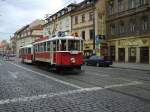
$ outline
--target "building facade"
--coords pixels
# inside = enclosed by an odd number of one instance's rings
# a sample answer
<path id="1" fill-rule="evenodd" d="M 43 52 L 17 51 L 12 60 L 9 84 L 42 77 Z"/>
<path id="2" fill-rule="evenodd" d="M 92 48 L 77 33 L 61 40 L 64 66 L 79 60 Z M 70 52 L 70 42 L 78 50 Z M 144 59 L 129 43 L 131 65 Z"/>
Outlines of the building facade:
<path id="1" fill-rule="evenodd" d="M 109 56 L 110 56 L 112 60 L 122 62 L 144 63 L 150 63 L 150 1 L 148 0 L 108 0 L 106 1 L 107 13 L 106 21 L 107 27 L 107 36 L 109 48 Z"/>
<path id="2" fill-rule="evenodd" d="M 94 16 L 95 6 L 94 6 L 92 1 L 86 0 L 82 1 L 84 2 L 79 3 L 77 7 L 71 14 L 71 21 L 72 25 L 71 23 L 72 29 L 71 27 L 72 33 L 73 34 L 75 34 L 76 33 L 84 39 L 84 55 L 87 56 L 93 53 L 93 41 L 95 33 L 94 30 L 95 26 L 94 28 Z"/>
<path id="3" fill-rule="evenodd" d="M 34 42 L 36 42 L 34 41 L 42 37 L 43 33 L 43 24 L 46 22 L 42 20 L 36 20 L 34 21 L 30 24 L 23 27 L 17 31 L 15 32 L 14 37 L 15 39 L 16 37 L 16 50 L 17 56 L 19 55 L 19 51 L 20 47 L 25 46 Z"/>
<path id="4" fill-rule="evenodd" d="M 56 13 L 50 16 L 46 19 L 46 24 L 44 24 L 44 29 L 43 27 L 44 31 L 44 35 L 47 36 L 51 36 L 59 34 L 57 33 L 61 31 L 64 32 L 68 32 L 66 33 L 71 34 L 71 15 L 70 15 L 73 10 L 75 9 L 76 5 L 77 4 L 71 4 L 69 5 Z"/>
<path id="5" fill-rule="evenodd" d="M 73 11 L 71 15 L 72 21 L 72 32 L 73 34 L 76 33 L 84 39 L 84 55 L 87 56 L 92 55 L 90 54 L 96 53 L 96 55 L 104 55 L 104 53 L 100 51 L 104 51 L 105 50 L 101 47 L 105 45 L 105 38 L 104 38 L 106 34 L 106 22 L 105 24 L 106 15 L 105 0 L 84 0 L 84 1 L 78 4 L 77 8 Z"/>

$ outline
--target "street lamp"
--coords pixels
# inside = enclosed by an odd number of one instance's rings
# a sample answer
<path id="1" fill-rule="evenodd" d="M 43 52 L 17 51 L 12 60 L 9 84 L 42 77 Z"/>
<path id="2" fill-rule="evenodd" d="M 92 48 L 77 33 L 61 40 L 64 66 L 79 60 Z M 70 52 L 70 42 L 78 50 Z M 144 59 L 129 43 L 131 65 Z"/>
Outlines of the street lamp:
<path id="1" fill-rule="evenodd" d="M 93 52 L 95 53 L 96 52 L 95 49 L 95 18 L 96 20 L 95 15 L 95 6 L 96 0 L 91 1 L 94 3 L 92 3 L 93 13 Z"/>

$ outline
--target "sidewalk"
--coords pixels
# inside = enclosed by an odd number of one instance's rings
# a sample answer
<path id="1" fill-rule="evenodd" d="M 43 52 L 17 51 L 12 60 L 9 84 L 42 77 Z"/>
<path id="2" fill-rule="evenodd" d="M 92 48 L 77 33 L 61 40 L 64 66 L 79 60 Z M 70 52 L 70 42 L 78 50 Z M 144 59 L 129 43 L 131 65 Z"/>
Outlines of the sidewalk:
<path id="1" fill-rule="evenodd" d="M 150 64 L 144 64 L 130 63 L 118 63 L 114 62 L 112 66 L 113 67 L 119 68 L 130 69 L 139 70 L 146 71 L 150 71 Z"/>

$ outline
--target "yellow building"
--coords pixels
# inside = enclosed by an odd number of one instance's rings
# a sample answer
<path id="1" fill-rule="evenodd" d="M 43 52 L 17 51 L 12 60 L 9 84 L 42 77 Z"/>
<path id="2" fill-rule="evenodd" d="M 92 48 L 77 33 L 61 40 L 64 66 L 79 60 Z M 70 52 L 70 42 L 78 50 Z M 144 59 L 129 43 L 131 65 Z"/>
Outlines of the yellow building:
<path id="1" fill-rule="evenodd" d="M 87 0 L 84 1 L 78 4 L 77 8 L 71 13 L 72 23 L 71 27 L 72 25 L 71 31 L 72 29 L 72 34 L 77 33 L 78 33 L 78 35 L 82 37 L 85 41 L 84 42 L 84 52 L 85 56 L 87 56 L 93 53 L 93 46 L 94 30 L 94 23 L 93 25 L 94 21 L 93 22 L 94 14 L 94 10 L 95 8 L 92 2 L 90 2 Z"/>
<path id="2" fill-rule="evenodd" d="M 102 55 L 101 50 L 101 44 L 99 43 L 104 43 L 104 38 L 106 33 L 105 14 L 105 0 L 97 0 L 96 2 L 89 0 L 84 0 L 83 2 L 79 3 L 75 10 L 71 13 L 72 23 L 72 27 L 71 29 L 73 34 L 76 33 L 77 33 L 85 40 L 84 43 L 84 55 L 87 56 L 92 55 L 90 54 L 96 53 L 98 55 Z"/>
<path id="3" fill-rule="evenodd" d="M 109 50 L 109 55 L 111 58 L 113 60 L 117 62 L 123 62 L 142 63 L 150 63 L 150 7 L 150 1 L 148 0 L 143 0 L 140 2 L 133 1 L 127 0 L 122 0 L 118 2 L 118 0 L 107 0 L 106 4 L 107 8 L 107 17 L 106 21 L 107 27 L 107 31 Z"/>

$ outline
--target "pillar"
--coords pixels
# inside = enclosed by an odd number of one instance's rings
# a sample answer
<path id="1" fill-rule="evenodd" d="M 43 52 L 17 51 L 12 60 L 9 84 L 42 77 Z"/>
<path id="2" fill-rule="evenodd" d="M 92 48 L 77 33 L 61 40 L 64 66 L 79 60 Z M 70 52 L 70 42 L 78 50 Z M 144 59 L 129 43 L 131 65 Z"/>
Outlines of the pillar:
<path id="1" fill-rule="evenodd" d="M 125 62 L 128 62 L 129 60 L 129 56 L 128 47 L 125 47 Z"/>
<path id="2" fill-rule="evenodd" d="M 137 47 L 136 50 L 136 63 L 140 63 L 140 47 Z"/>
<path id="3" fill-rule="evenodd" d="M 115 46 L 115 61 L 118 62 L 118 41 L 116 41 Z"/>
<path id="4" fill-rule="evenodd" d="M 149 65 L 150 63 L 150 45 L 149 47 Z"/>

